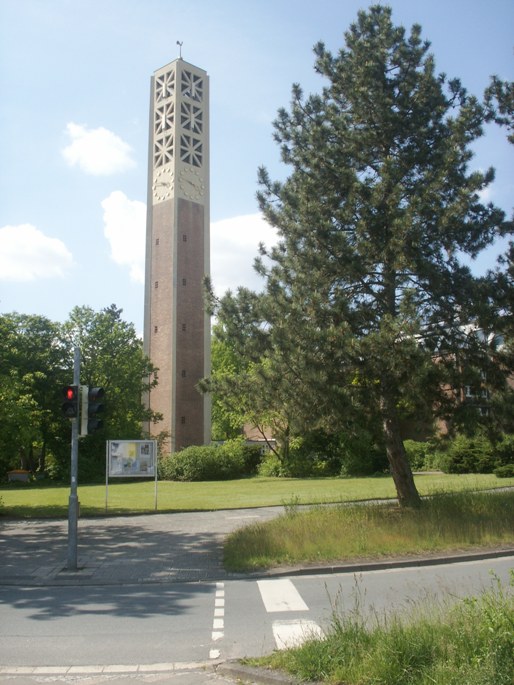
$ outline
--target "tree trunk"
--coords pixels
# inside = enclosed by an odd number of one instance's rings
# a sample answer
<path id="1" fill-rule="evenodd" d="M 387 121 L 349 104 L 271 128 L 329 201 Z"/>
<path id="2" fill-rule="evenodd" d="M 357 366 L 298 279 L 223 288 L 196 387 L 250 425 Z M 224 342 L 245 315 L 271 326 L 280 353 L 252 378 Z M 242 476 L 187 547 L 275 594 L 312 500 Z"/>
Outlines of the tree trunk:
<path id="1" fill-rule="evenodd" d="M 411 467 L 408 461 L 400 431 L 395 402 L 391 393 L 386 391 L 382 393 L 380 402 L 387 455 L 400 506 L 405 507 L 419 507 L 421 503 L 419 494 L 415 485 Z"/>

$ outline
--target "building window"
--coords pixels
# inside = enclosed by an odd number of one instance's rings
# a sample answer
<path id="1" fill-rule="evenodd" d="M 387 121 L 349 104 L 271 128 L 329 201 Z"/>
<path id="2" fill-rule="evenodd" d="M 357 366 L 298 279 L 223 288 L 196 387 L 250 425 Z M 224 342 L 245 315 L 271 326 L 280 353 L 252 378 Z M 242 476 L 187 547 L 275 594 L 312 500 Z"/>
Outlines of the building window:
<path id="1" fill-rule="evenodd" d="M 157 238 L 156 237 L 155 244 L 155 245 L 159 245 L 159 240 L 161 239 Z"/>
<path id="2" fill-rule="evenodd" d="M 186 371 L 184 368 L 181 372 L 182 379 L 183 378 L 187 377 L 186 376 Z"/>
<path id="3" fill-rule="evenodd" d="M 183 242 L 187 242 L 187 234 L 183 234 Z"/>
<path id="4" fill-rule="evenodd" d="M 186 278 L 183 278 L 182 281 L 182 285 L 185 286 L 186 286 Z"/>
<path id="5" fill-rule="evenodd" d="M 159 285 L 159 282 L 157 281 L 155 281 L 154 285 L 155 289 L 157 289 Z"/>
<path id="6" fill-rule="evenodd" d="M 158 330 L 158 326 L 156 324 L 154 327 L 154 334 L 157 334 Z"/>
<path id="7" fill-rule="evenodd" d="M 186 323 L 182 323 L 182 331 L 185 332 L 186 330 Z"/>
<path id="8" fill-rule="evenodd" d="M 183 426 L 186 422 L 186 418 L 187 417 L 183 416 L 181 418 L 181 423 Z"/>

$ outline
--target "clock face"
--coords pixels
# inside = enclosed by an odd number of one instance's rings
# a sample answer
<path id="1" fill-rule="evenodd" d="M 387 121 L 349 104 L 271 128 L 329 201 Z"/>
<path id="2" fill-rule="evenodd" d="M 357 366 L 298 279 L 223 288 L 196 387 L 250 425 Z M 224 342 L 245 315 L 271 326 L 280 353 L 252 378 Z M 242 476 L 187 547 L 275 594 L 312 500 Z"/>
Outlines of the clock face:
<path id="1" fill-rule="evenodd" d="M 203 197 L 205 190 L 205 185 L 199 172 L 193 169 L 183 169 L 180 174 L 180 187 L 185 197 L 197 201 Z"/>
<path id="2" fill-rule="evenodd" d="M 171 197 L 173 189 L 173 172 L 168 168 L 162 168 L 154 173 L 154 181 L 152 186 L 153 196 L 156 201 L 159 202 L 169 199 Z"/>

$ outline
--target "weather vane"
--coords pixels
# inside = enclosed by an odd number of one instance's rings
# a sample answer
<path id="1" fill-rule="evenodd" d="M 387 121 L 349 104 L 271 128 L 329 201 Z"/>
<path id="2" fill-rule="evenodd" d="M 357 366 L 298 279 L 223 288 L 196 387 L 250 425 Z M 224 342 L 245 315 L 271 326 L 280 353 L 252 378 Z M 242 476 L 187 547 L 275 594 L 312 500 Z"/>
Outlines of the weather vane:
<path id="1" fill-rule="evenodd" d="M 182 56 L 182 49 L 183 41 L 178 41 L 177 39 L 176 44 L 179 45 L 179 57 L 181 60 Z"/>

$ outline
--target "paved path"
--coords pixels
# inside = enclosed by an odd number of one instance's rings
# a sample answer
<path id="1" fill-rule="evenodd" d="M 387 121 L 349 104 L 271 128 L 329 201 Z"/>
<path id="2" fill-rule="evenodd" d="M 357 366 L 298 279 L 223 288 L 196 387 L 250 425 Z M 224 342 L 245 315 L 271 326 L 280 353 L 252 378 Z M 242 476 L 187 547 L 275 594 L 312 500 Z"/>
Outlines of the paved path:
<path id="1" fill-rule="evenodd" d="M 222 563 L 223 541 L 227 534 L 240 527 L 253 522 L 269 520 L 284 511 L 284 507 L 264 507 L 266 508 L 131 516 L 87 518 L 80 519 L 78 526 L 77 570 L 67 569 L 68 547 L 68 525 L 66 520 L 22 520 L 0 519 L 0 585 L 38 586 L 87 584 L 92 585 L 181 582 L 225 579 L 239 576 L 225 572 Z M 356 571 L 373 568 L 459 561 L 472 558 L 513 554 L 511 549 L 472 552 L 453 556 L 435 555 L 429 558 L 408 558 L 391 561 L 350 564 L 318 568 L 311 567 L 281 569 L 277 573 L 291 575 L 297 573 Z"/>
<path id="2" fill-rule="evenodd" d="M 68 523 L 62 520 L 21 520 L 0 519 L 0 584 L 33 585 L 68 584 L 115 584 L 210 580 L 228 577 L 222 566 L 222 541 L 228 533 L 245 524 L 270 519 L 284 510 L 281 506 L 258 509 L 91 518 L 80 519 L 78 526 L 77 570 L 67 570 L 68 546 Z"/>

